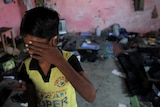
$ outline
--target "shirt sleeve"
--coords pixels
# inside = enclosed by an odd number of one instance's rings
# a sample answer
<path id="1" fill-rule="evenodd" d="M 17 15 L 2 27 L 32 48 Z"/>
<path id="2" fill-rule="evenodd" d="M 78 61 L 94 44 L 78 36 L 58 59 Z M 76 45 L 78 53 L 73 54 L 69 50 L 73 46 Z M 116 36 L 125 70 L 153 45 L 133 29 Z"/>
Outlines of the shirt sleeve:
<path id="1" fill-rule="evenodd" d="M 28 83 L 32 83 L 32 80 L 30 79 L 28 73 L 27 75 L 25 64 L 23 64 L 21 68 L 19 73 L 18 74 L 18 78 Z"/>
<path id="2" fill-rule="evenodd" d="M 78 72 L 84 71 L 81 65 L 80 64 L 80 63 L 75 55 L 72 55 L 68 60 L 69 64 Z"/>

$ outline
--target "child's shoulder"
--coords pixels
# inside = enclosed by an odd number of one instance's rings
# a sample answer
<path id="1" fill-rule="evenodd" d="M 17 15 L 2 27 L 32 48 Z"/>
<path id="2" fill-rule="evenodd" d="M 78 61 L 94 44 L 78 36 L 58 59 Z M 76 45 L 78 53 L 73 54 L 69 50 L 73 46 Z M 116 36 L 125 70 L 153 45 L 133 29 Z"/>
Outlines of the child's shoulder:
<path id="1" fill-rule="evenodd" d="M 24 62 L 29 62 L 33 59 L 30 57 L 29 57 L 25 59 Z"/>
<path id="2" fill-rule="evenodd" d="M 63 53 L 64 58 L 68 59 L 73 55 L 72 52 L 68 51 L 62 50 L 62 55 Z"/>

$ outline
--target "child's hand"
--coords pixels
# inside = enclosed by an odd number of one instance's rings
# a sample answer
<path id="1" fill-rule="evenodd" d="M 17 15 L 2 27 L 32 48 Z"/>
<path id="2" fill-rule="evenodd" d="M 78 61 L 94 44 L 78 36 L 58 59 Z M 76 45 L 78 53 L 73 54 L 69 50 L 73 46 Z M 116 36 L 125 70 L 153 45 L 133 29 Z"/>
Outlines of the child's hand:
<path id="1" fill-rule="evenodd" d="M 38 42 L 32 41 L 31 43 L 30 41 L 28 45 L 26 45 L 27 49 L 27 50 L 32 58 L 34 58 L 40 61 L 45 61 L 51 64 L 58 65 L 56 64 L 60 63 L 60 61 L 64 59 L 61 53 L 57 47 L 55 46 L 49 45 L 48 43 Z"/>

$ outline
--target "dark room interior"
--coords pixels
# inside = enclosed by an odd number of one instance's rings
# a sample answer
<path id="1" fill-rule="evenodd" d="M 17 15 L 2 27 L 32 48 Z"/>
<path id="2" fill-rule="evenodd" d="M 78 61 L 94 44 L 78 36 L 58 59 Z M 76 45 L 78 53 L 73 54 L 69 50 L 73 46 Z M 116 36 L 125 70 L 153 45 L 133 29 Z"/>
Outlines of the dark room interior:
<path id="1" fill-rule="evenodd" d="M 58 38 L 60 43 L 56 46 L 63 50 L 69 51 L 76 56 L 91 82 L 95 88 L 96 92 L 96 98 L 91 104 L 86 101 L 77 93 L 77 99 L 78 107 L 160 107 L 160 15 L 160 0 L 79 0 L 66 0 L 68 1 L 60 0 L 1 0 L 0 3 L 0 66 L 0 107 L 29 107 L 27 101 L 25 90 L 15 90 L 15 87 L 22 84 L 22 80 L 19 79 L 18 75 L 23 63 L 26 58 L 30 57 L 25 47 L 25 44 L 23 38 L 20 34 L 20 25 L 22 18 L 26 11 L 36 7 L 43 6 L 57 11 L 60 15 L 59 32 Z M 60 107 L 59 105 L 54 107 Z M 47 107 L 52 107 L 48 105 Z"/>

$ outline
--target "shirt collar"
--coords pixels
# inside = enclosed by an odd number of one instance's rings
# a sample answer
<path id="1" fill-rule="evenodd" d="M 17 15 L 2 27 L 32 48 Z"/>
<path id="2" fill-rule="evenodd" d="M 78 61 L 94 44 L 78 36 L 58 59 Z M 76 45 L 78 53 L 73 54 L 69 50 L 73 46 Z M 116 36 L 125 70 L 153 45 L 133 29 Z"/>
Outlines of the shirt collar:
<path id="1" fill-rule="evenodd" d="M 30 64 L 30 70 L 39 70 L 40 68 L 38 60 L 32 58 Z M 57 67 L 55 65 L 51 64 L 51 68 Z"/>

